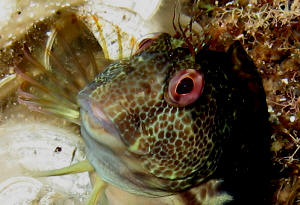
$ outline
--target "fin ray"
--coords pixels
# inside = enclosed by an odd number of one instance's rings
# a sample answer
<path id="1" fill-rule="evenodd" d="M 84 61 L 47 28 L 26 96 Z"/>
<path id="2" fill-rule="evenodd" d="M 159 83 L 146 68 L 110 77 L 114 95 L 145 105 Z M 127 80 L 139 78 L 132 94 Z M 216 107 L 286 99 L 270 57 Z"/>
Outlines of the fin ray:
<path id="1" fill-rule="evenodd" d="M 33 176 L 38 177 L 42 177 L 57 176 L 71 174 L 79 173 L 88 171 L 89 172 L 94 171 L 94 169 L 90 162 L 88 160 L 84 160 L 70 166 L 59 169 L 43 171 L 39 171 L 33 172 Z"/>
<path id="2" fill-rule="evenodd" d="M 47 39 L 44 39 L 45 45 L 41 42 L 37 42 L 36 48 L 34 47 L 28 48 L 25 44 L 23 49 L 24 59 L 24 63 L 15 66 L 16 73 L 23 81 L 17 92 L 17 96 L 19 103 L 25 105 L 32 110 L 53 115 L 65 119 L 74 123 L 79 124 L 79 107 L 77 103 L 77 95 L 80 90 L 97 75 L 99 71 L 103 70 L 103 66 L 110 60 L 105 59 L 104 52 L 106 48 L 102 49 L 93 35 L 78 18 L 74 14 L 66 12 L 55 21 L 48 30 Z M 41 62 L 38 52 L 41 47 L 44 51 Z M 95 60 L 100 57 L 100 62 Z"/>
<path id="3" fill-rule="evenodd" d="M 93 189 L 86 204 L 87 205 L 96 205 L 100 196 L 103 192 L 105 189 L 107 185 L 106 181 L 105 183 L 97 174 L 96 178 L 95 183 L 93 187 Z"/>

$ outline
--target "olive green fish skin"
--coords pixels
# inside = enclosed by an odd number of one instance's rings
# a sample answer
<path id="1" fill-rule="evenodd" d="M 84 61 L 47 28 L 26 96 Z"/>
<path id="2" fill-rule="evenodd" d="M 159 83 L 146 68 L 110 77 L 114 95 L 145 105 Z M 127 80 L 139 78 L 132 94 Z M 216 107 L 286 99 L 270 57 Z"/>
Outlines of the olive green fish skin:
<path id="1" fill-rule="evenodd" d="M 222 143 L 230 136 L 232 125 L 236 115 L 232 92 L 231 77 L 224 68 L 218 67 L 213 70 L 196 63 L 194 58 L 187 48 L 177 47 L 176 42 L 167 34 L 163 34 L 147 48 L 130 58 L 113 63 L 103 72 L 98 75 L 95 80 L 79 93 L 78 98 L 81 107 L 83 136 L 87 143 L 87 150 L 89 159 L 101 177 L 113 184 L 122 188 L 132 187 L 131 192 L 143 195 L 157 195 L 161 196 L 188 189 L 208 179 L 216 170 L 222 151 Z M 166 99 L 169 80 L 178 72 L 187 69 L 194 69 L 203 74 L 205 83 L 202 95 L 193 103 L 184 107 L 175 106 Z M 101 157 L 93 154 L 98 144 L 100 149 L 108 149 L 114 160 L 118 161 L 117 167 L 107 161 L 111 167 L 109 172 L 117 172 L 116 180 L 112 179 L 113 176 L 104 171 L 103 163 L 99 163 Z M 108 142 L 105 138 L 101 138 L 102 128 L 113 137 L 113 142 Z M 120 171 L 120 166 L 124 166 L 126 171 Z"/>
<path id="2" fill-rule="evenodd" d="M 97 173 L 103 180 L 128 192 L 146 196 L 164 196 L 176 194 L 175 198 L 180 198 L 184 204 L 192 205 L 207 204 L 224 204 L 230 201 L 234 204 L 269 204 L 265 194 L 269 185 L 268 176 L 271 172 L 267 168 L 270 159 L 268 143 L 269 136 L 268 115 L 264 91 L 260 77 L 254 64 L 239 42 L 234 43 L 227 52 L 217 52 L 204 49 L 197 51 L 194 58 L 183 39 L 175 39 L 166 33 L 152 39 L 143 39 L 135 56 L 112 63 L 104 58 L 103 50 L 90 32 L 84 28 L 84 24 L 79 24 L 75 15 L 67 13 L 55 23 L 61 25 L 54 30 L 59 35 L 46 38 L 54 43 L 46 54 L 48 61 L 39 63 L 39 49 L 35 50 L 24 49 L 25 59 L 16 69 L 18 76 L 24 80 L 17 92 L 19 103 L 26 105 L 29 109 L 69 120 L 81 126 L 81 133 L 86 144 L 87 156 Z M 169 86 L 178 75 L 189 68 L 203 77 L 204 87 L 201 96 L 194 102 L 185 106 L 173 103 L 169 95 Z M 92 78 L 94 81 L 85 86 Z"/>

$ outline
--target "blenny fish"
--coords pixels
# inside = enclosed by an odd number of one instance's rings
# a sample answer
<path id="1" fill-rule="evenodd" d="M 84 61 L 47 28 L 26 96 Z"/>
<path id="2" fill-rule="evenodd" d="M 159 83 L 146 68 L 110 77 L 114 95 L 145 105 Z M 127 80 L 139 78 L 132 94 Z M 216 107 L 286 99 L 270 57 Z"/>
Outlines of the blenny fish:
<path id="1" fill-rule="evenodd" d="M 217 52 L 206 49 L 192 50 L 185 38 L 173 37 L 166 33 L 157 33 L 138 42 L 137 49 L 130 57 L 111 62 L 98 56 L 99 52 L 87 47 L 85 42 L 94 40 L 92 34 L 88 32 L 83 23 L 72 13 L 60 19 L 54 25 L 54 31 L 47 41 L 44 62 L 40 62 L 25 44 L 24 51 L 25 61 L 34 67 L 33 71 L 24 69 L 21 64 L 15 66 L 17 73 L 24 81 L 18 91 L 18 101 L 30 109 L 64 118 L 80 126 L 81 134 L 86 144 L 86 151 L 88 160 L 65 169 L 41 172 L 38 176 L 46 176 L 95 170 L 102 180 L 127 192 L 148 197 L 161 197 L 174 196 L 174 204 L 188 205 L 213 204 L 267 204 L 269 154 L 267 144 L 269 131 L 264 89 L 256 67 L 239 42 L 234 42 L 226 52 Z M 68 36 L 63 31 L 73 29 L 74 35 Z M 101 184 L 93 193 L 99 192 L 105 188 Z M 97 196 L 88 202 L 95 203 Z"/>

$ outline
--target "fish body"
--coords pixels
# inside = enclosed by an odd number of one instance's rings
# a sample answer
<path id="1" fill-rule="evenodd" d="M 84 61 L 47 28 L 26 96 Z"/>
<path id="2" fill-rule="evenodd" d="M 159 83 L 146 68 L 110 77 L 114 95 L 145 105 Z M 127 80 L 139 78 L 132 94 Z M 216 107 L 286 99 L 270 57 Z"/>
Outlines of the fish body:
<path id="1" fill-rule="evenodd" d="M 184 40 L 163 33 L 141 42 L 138 51 L 130 57 L 113 62 L 107 66 L 86 86 L 83 82 L 90 78 L 80 77 L 79 83 L 74 82 L 74 89 L 70 89 L 68 81 L 59 88 L 51 83 L 38 83 L 19 71 L 27 83 L 19 90 L 19 102 L 27 105 L 32 109 L 56 114 L 69 119 L 69 113 L 64 113 L 63 109 L 80 112 L 80 116 L 72 115 L 73 121 L 81 125 L 81 134 L 86 144 L 87 157 L 99 176 L 105 181 L 131 193 L 151 197 L 178 196 L 182 204 L 224 204 L 231 201 L 238 203 L 245 199 L 247 192 L 255 186 L 252 179 L 261 179 L 264 174 L 259 174 L 258 168 L 251 168 L 257 164 L 262 166 L 264 161 L 256 157 L 265 151 L 264 143 L 256 145 L 257 141 L 264 141 L 267 131 L 257 134 L 252 128 L 256 126 L 260 127 L 266 125 L 265 98 L 261 81 L 254 65 L 239 43 L 234 43 L 226 53 L 202 50 L 194 56 Z M 41 65 L 42 73 L 47 76 L 46 80 L 57 79 L 51 70 L 43 69 Z M 62 101 L 70 90 L 73 97 L 78 90 L 77 103 L 74 98 Z M 84 61 L 88 66 L 78 66 L 76 74 L 91 73 L 80 69 L 85 67 L 89 68 L 89 62 Z M 246 176 L 245 185 L 240 181 Z M 65 45 L 64 50 L 71 50 Z M 263 200 L 258 193 L 258 200 Z M 75 64 L 82 64 L 78 60 Z"/>
<path id="2" fill-rule="evenodd" d="M 208 178 L 215 170 L 222 152 L 222 141 L 229 137 L 235 110 L 228 106 L 232 103 L 229 76 L 224 72 L 211 72 L 196 63 L 188 49 L 172 47 L 172 38 L 167 34 L 162 34 L 148 48 L 131 58 L 110 64 L 105 70 L 96 77 L 94 81 L 81 91 L 78 96 L 79 102 L 81 108 L 82 132 L 87 144 L 92 146 L 94 151 L 99 143 L 99 150 L 109 149 L 114 157 L 118 162 L 110 163 L 111 170 L 118 170 L 120 178 L 112 177 L 107 180 L 120 187 L 128 174 L 127 180 L 133 185 L 139 183 L 133 191 L 139 194 L 145 193 L 145 191 L 139 191 L 140 187 L 148 189 L 150 193 L 163 191 L 167 194 L 184 190 L 200 183 Z M 204 76 L 204 87 L 201 96 L 194 102 L 186 106 L 174 105 L 168 99 L 170 82 L 178 73 L 190 69 Z M 91 151 L 90 157 L 97 161 L 103 160 L 103 154 L 95 154 Z M 102 136 L 103 130 L 110 136 L 104 139 Z M 103 173 L 103 167 L 102 162 L 99 166 L 99 173 Z M 124 175 L 122 167 L 126 170 Z"/>

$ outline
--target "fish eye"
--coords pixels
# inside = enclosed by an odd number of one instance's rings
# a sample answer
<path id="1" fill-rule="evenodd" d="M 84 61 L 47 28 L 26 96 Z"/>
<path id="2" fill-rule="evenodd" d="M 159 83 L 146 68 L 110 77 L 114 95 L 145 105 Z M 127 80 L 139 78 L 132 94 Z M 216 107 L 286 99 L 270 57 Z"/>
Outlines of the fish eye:
<path id="1" fill-rule="evenodd" d="M 169 82 L 168 90 L 165 94 L 165 98 L 167 101 L 169 103 L 176 106 L 185 106 L 190 104 L 196 101 L 201 95 L 203 90 L 204 84 L 204 79 L 203 74 L 202 74 L 198 71 L 194 69 L 185 69 L 187 70 L 182 70 L 176 73 Z"/>

